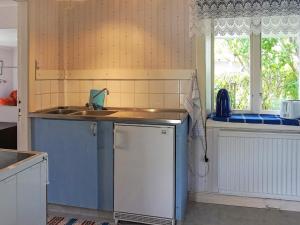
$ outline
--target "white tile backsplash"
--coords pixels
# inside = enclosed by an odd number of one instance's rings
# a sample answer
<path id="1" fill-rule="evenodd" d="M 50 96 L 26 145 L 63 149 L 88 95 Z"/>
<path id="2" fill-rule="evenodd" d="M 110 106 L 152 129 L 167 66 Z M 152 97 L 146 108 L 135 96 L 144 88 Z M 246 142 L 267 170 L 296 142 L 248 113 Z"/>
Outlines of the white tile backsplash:
<path id="1" fill-rule="evenodd" d="M 82 106 L 88 102 L 90 89 L 99 89 L 108 88 L 110 95 L 106 98 L 105 106 L 114 107 L 160 108 L 183 108 L 183 106 L 185 95 L 188 91 L 189 87 L 189 80 L 65 80 L 67 81 L 59 80 L 44 80 L 42 81 L 35 81 L 35 110 L 38 110 L 47 108 L 67 105 Z"/>
<path id="2" fill-rule="evenodd" d="M 134 81 L 121 81 L 121 91 L 119 92 L 124 93 L 134 93 L 135 91 L 135 86 Z"/>
<path id="3" fill-rule="evenodd" d="M 50 94 L 51 92 L 51 81 L 49 80 L 43 80 L 42 82 L 41 80 L 40 93 L 43 94 Z"/>
<path id="4" fill-rule="evenodd" d="M 67 81 L 67 92 L 70 93 L 76 93 L 80 92 L 80 82 L 77 80 L 69 80 L 71 81 Z"/>
<path id="5" fill-rule="evenodd" d="M 100 88 L 100 90 L 104 88 L 107 88 L 107 81 L 105 80 L 94 80 L 93 83 L 93 89 L 95 89 L 99 90 Z"/>
<path id="6" fill-rule="evenodd" d="M 41 87 L 42 83 L 41 85 L 41 81 L 35 81 L 34 85 L 35 83 L 35 94 L 38 95 L 42 94 Z"/>
<path id="7" fill-rule="evenodd" d="M 59 93 L 58 107 L 59 106 L 65 106 L 66 105 L 65 94 L 63 93 Z"/>
<path id="8" fill-rule="evenodd" d="M 82 105 L 80 103 L 80 93 L 67 93 L 67 101 L 66 101 L 68 106 L 78 106 Z"/>
<path id="9" fill-rule="evenodd" d="M 82 80 L 84 81 L 79 81 L 79 86 L 80 90 L 78 90 L 82 93 L 85 93 L 90 92 L 90 91 L 93 87 L 93 81 L 91 80 Z"/>
<path id="10" fill-rule="evenodd" d="M 35 97 L 35 106 L 34 111 L 41 110 L 42 108 L 42 95 L 38 94 L 36 94 Z"/>
<path id="11" fill-rule="evenodd" d="M 53 93 L 59 93 L 59 81 L 57 80 L 51 80 L 50 83 L 50 92 Z"/>
<path id="12" fill-rule="evenodd" d="M 42 97 L 42 108 L 44 109 L 48 108 L 51 108 L 51 94 L 43 94 Z"/>
<path id="13" fill-rule="evenodd" d="M 149 94 L 137 94 L 139 93 L 135 94 L 135 107 L 140 108 L 148 108 L 149 106 Z"/>
<path id="14" fill-rule="evenodd" d="M 164 95 L 162 94 L 150 94 L 150 100 L 149 107 L 152 108 L 164 108 Z"/>
<path id="15" fill-rule="evenodd" d="M 180 81 L 178 80 L 168 80 L 170 81 L 165 81 L 164 84 L 164 93 L 169 94 L 179 94 L 180 92 Z"/>
<path id="16" fill-rule="evenodd" d="M 185 108 L 184 105 L 186 97 L 186 94 L 180 94 L 180 107 L 181 109 Z"/>
<path id="17" fill-rule="evenodd" d="M 108 89 L 110 93 L 120 93 L 121 91 L 121 81 L 120 81 L 110 80 L 112 81 L 108 81 L 107 84 L 107 89 Z"/>
<path id="18" fill-rule="evenodd" d="M 83 92 L 81 93 L 80 94 L 80 106 L 82 106 L 87 105 L 85 104 L 89 102 L 89 97 L 90 93 L 88 92 Z"/>
<path id="19" fill-rule="evenodd" d="M 121 93 L 121 105 L 119 106 L 124 107 L 135 107 L 135 94 L 133 93 Z"/>
<path id="20" fill-rule="evenodd" d="M 152 80 L 151 82 L 150 80 L 149 87 L 149 93 L 155 94 L 155 93 L 159 94 L 160 93 L 164 93 L 164 87 L 165 81 L 159 80 Z"/>
<path id="21" fill-rule="evenodd" d="M 59 93 L 52 93 L 50 94 L 51 100 L 50 98 L 51 103 L 51 107 L 55 107 L 59 106 Z"/>
<path id="22" fill-rule="evenodd" d="M 180 98 L 179 94 L 165 94 L 165 108 L 170 108 L 175 109 L 180 107 Z"/>
<path id="23" fill-rule="evenodd" d="M 180 92 L 181 94 L 185 94 L 189 92 L 188 91 L 190 87 L 190 80 L 180 80 Z"/>
<path id="24" fill-rule="evenodd" d="M 149 81 L 135 81 L 135 93 L 149 93 Z"/>
<path id="25" fill-rule="evenodd" d="M 107 100 L 106 104 L 107 102 L 106 106 L 110 107 L 114 107 L 122 105 L 121 104 L 121 94 L 119 93 L 109 93 L 111 94 L 107 96 Z"/>

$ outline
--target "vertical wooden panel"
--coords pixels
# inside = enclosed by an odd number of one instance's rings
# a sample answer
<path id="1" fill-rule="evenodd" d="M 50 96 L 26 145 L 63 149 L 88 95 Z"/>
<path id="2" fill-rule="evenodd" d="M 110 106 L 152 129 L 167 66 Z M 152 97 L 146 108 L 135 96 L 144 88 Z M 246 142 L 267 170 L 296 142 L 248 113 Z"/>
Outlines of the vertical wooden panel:
<path id="1" fill-rule="evenodd" d="M 144 32 L 145 38 L 144 36 L 145 44 L 144 48 L 145 58 L 145 68 L 149 68 L 152 69 L 152 41 L 151 43 L 152 34 L 151 13 L 152 1 L 150 0 L 145 0 L 144 8 L 145 10 L 145 19 L 144 17 L 145 23 L 144 28 Z"/>
<path id="2" fill-rule="evenodd" d="M 117 25 L 120 24 L 120 13 L 122 10 L 121 5 L 121 1 L 117 0 L 114 0 L 114 13 L 113 11 L 114 16 L 113 20 L 114 28 L 114 40 L 113 38 L 114 44 L 113 52 L 114 56 L 114 64 L 113 62 L 114 68 L 119 69 L 120 67 L 120 37 L 121 33 L 120 30 L 120 26 Z"/>
<path id="3" fill-rule="evenodd" d="M 69 3 L 46 0 L 42 0 L 38 1 L 32 0 L 30 4 L 34 4 L 35 14 L 30 15 L 31 19 L 36 21 L 35 32 L 36 56 L 42 69 L 61 69 L 64 58 L 67 54 L 67 68 L 71 70 L 74 69 L 189 69 L 193 68 L 195 64 L 194 55 L 194 44 L 190 37 L 188 31 L 189 15 L 188 5 L 185 0 L 102 0 L 92 0 L 81 2 L 74 2 L 67 8 Z M 63 41 L 63 35 L 68 35 L 65 44 Z M 63 51 L 64 43 L 67 50 L 67 53 Z M 64 21 L 66 21 L 66 27 L 64 27 Z"/>
<path id="4" fill-rule="evenodd" d="M 158 32 L 158 8 L 160 0 L 153 0 L 152 3 L 152 5 L 150 9 L 151 13 L 151 20 L 152 30 L 151 32 L 152 36 L 151 40 L 152 54 L 152 60 L 151 67 L 154 68 L 159 68 L 158 63 L 159 60 L 158 57 L 159 37 Z"/>
<path id="5" fill-rule="evenodd" d="M 142 0 L 138 1 L 138 10 L 137 12 L 138 16 L 138 20 L 137 24 L 139 32 L 138 49 L 136 49 L 136 52 L 138 52 L 139 62 L 139 68 L 145 68 L 145 34 L 144 29 L 145 25 L 145 21 L 144 17 L 145 13 L 145 3 L 144 5 L 145 0 Z"/>

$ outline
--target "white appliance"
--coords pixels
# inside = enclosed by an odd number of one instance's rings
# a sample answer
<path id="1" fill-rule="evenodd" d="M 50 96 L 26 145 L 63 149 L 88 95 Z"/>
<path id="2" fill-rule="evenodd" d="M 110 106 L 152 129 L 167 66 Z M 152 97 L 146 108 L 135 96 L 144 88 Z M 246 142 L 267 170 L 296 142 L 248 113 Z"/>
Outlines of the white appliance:
<path id="1" fill-rule="evenodd" d="M 300 118 L 300 100 L 285 100 L 287 101 L 282 101 L 281 106 L 280 112 L 280 116 L 281 118 L 290 119 L 296 119 Z"/>
<path id="2" fill-rule="evenodd" d="M 47 221 L 46 214 L 47 209 L 46 202 L 46 186 L 48 182 L 47 177 L 48 166 L 47 162 L 48 158 L 47 154 L 34 152 L 23 152 L 11 150 L 4 150 L 0 149 L 0 225 L 46 225 Z"/>
<path id="3" fill-rule="evenodd" d="M 138 125 L 122 124 L 115 124 L 114 139 L 114 216 L 115 222 L 124 221 L 149 224 L 175 224 L 175 130 L 173 126 Z"/>

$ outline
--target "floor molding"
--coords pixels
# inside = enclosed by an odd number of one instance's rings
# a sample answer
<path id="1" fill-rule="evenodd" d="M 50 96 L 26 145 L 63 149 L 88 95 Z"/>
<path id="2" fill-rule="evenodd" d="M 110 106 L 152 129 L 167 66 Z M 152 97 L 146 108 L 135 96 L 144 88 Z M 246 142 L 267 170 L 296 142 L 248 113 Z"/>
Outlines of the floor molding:
<path id="1" fill-rule="evenodd" d="M 261 198 L 232 196 L 215 193 L 189 193 L 189 200 L 191 201 L 204 203 L 219 204 L 225 205 L 240 206 L 244 207 L 263 208 L 269 208 L 281 210 L 293 211 L 300 212 L 300 202 L 294 201 L 279 200 L 271 199 L 265 199 Z"/>

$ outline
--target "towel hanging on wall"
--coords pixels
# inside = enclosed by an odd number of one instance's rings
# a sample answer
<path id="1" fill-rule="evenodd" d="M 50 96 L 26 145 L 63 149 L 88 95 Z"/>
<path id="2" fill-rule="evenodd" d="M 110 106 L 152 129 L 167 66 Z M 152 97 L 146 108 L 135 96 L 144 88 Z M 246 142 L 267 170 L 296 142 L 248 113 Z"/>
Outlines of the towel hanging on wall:
<path id="1" fill-rule="evenodd" d="M 190 85 L 189 92 L 186 97 L 184 105 L 186 109 L 190 116 L 189 132 L 189 136 L 192 137 L 200 137 L 204 138 L 205 134 L 202 117 L 202 112 L 200 94 L 198 83 L 197 75 L 197 71 L 195 71 L 192 76 Z"/>

